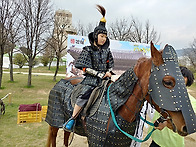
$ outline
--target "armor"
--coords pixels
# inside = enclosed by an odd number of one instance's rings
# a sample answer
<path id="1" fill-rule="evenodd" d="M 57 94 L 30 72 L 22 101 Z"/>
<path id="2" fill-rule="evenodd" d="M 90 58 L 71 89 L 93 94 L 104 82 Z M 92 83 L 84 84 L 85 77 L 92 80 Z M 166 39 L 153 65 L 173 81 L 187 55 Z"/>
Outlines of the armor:
<path id="1" fill-rule="evenodd" d="M 161 108 L 172 111 L 182 111 L 182 113 L 184 117 L 187 128 L 188 133 L 190 134 L 195 132 L 196 130 L 196 117 L 193 109 L 190 102 L 188 94 L 186 88 L 185 82 L 180 69 L 178 65 L 178 60 L 177 55 L 173 47 L 169 45 L 168 45 L 164 48 L 162 56 L 164 63 L 158 67 L 153 64 L 152 64 L 150 80 L 149 81 L 149 88 L 150 94 L 154 102 Z M 171 76 L 175 78 L 175 86 L 171 89 L 166 88 L 163 84 L 162 79 L 166 76 Z"/>
<path id="2" fill-rule="evenodd" d="M 95 46 L 86 46 L 88 47 L 84 47 L 77 61 L 76 62 L 75 67 L 81 69 L 86 68 L 85 71 L 85 77 L 81 84 L 86 85 L 96 86 L 100 84 L 102 80 L 101 80 L 105 74 L 106 72 L 111 71 L 114 65 L 114 61 L 110 50 L 109 48 L 105 49 L 99 49 Z"/>

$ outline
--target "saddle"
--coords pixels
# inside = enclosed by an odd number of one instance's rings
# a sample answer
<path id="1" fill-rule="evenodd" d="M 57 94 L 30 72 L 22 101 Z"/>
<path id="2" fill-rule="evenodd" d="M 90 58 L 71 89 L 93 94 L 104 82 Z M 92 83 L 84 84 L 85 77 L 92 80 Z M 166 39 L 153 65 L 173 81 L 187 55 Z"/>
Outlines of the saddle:
<path id="1" fill-rule="evenodd" d="M 96 112 L 99 107 L 102 100 L 105 92 L 106 92 L 107 88 L 107 85 L 112 81 L 110 80 L 103 80 L 102 83 L 93 90 L 89 98 L 87 103 L 83 109 L 82 114 L 81 112 L 82 117 L 91 116 Z M 82 84 L 78 84 L 73 90 L 71 96 L 71 103 L 73 108 L 75 104 L 77 99 L 78 95 L 80 95 L 83 85 Z"/>

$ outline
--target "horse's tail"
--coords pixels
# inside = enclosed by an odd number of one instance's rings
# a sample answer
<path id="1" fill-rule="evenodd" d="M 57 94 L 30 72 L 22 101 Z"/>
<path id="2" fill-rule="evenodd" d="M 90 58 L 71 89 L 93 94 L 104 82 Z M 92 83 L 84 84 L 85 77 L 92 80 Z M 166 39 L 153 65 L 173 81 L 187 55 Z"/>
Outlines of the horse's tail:
<path id="1" fill-rule="evenodd" d="M 48 137 L 46 147 L 50 147 L 51 143 L 52 135 L 52 131 L 51 126 L 49 126 L 48 133 Z"/>
<path id="2" fill-rule="evenodd" d="M 59 128 L 53 127 L 54 126 L 49 126 L 48 134 L 48 138 L 46 147 L 50 147 L 51 145 L 54 146 L 56 145 L 56 139 Z"/>

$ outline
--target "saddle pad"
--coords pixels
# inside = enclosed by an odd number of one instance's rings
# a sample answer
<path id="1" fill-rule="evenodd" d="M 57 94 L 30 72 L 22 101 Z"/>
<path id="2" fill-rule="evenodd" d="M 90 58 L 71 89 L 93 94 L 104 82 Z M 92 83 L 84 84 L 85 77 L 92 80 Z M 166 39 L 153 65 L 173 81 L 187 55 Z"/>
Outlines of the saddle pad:
<path id="1" fill-rule="evenodd" d="M 88 116 L 90 117 L 95 114 L 95 113 L 98 109 L 100 106 L 101 102 L 103 98 L 106 94 L 107 88 L 107 86 L 110 81 L 111 80 L 103 80 L 100 86 L 96 87 L 93 91 L 83 111 L 83 115 L 82 113 L 83 116 Z"/>
<path id="2" fill-rule="evenodd" d="M 70 97 L 73 90 L 73 88 L 77 85 L 72 85 L 69 80 L 61 79 L 53 88 L 50 92 L 48 102 L 48 108 L 46 117 L 45 121 L 51 126 L 59 128 L 62 128 L 64 123 L 72 116 L 73 108 L 71 104 L 71 102 Z M 83 126 L 82 128 L 82 123 L 81 118 L 80 120 L 78 116 L 76 123 L 75 129 L 75 133 L 84 136 L 86 135 Z"/>

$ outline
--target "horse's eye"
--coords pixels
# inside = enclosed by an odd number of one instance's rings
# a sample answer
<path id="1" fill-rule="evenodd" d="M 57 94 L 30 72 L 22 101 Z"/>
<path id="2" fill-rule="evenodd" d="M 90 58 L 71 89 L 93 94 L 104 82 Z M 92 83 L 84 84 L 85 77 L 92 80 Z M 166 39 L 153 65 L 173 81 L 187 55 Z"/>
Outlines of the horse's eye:
<path id="1" fill-rule="evenodd" d="M 162 81 L 163 85 L 167 88 L 172 89 L 175 85 L 175 79 L 173 77 L 169 76 L 165 76 Z"/>

